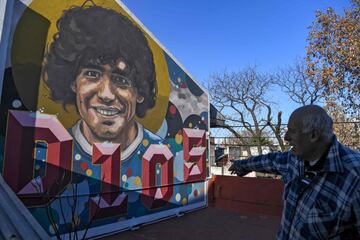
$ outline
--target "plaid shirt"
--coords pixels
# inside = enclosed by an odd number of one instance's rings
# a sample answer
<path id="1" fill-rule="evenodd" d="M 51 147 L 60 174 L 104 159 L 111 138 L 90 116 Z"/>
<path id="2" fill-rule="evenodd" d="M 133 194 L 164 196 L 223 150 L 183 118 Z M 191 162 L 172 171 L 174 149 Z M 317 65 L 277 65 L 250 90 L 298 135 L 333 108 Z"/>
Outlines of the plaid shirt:
<path id="1" fill-rule="evenodd" d="M 277 234 L 277 239 L 360 239 L 360 153 L 350 149 L 339 143 L 334 136 L 334 140 L 327 154 L 316 165 L 311 167 L 291 153 L 293 152 L 273 153 L 249 158 L 248 160 L 241 160 L 235 161 L 235 165 L 236 169 L 248 171 L 256 171 L 280 174 L 285 184 L 285 188 L 283 197 L 284 205 L 280 229 Z"/>

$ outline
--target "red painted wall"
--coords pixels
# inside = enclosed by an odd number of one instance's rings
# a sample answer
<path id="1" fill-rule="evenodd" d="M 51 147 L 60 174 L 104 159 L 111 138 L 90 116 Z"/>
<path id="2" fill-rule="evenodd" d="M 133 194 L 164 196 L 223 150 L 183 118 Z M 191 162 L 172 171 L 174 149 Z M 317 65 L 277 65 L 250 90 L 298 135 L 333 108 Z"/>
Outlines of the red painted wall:
<path id="1" fill-rule="evenodd" d="M 209 200 L 209 205 L 216 208 L 231 210 L 242 214 L 259 215 L 281 216 L 282 206 L 283 183 L 277 179 L 253 178 L 230 176 L 225 176 L 215 175 L 209 182 L 208 196 Z"/>

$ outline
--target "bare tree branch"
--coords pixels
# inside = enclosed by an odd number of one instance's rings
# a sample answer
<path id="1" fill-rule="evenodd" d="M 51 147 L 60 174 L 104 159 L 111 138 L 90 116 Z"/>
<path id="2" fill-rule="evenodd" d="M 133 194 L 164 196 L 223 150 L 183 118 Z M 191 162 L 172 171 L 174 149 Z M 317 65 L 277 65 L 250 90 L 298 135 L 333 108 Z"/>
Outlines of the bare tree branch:
<path id="1" fill-rule="evenodd" d="M 281 126 L 281 117 L 276 124 L 272 122 L 271 113 L 272 115 L 271 107 L 272 103 L 265 98 L 274 84 L 273 76 L 266 74 L 260 73 L 255 66 L 250 66 L 236 72 L 227 72 L 226 70 L 220 73 L 215 73 L 210 77 L 209 88 L 214 105 L 219 107 L 220 111 L 225 117 L 226 120 L 238 123 L 244 129 L 240 132 L 228 126 L 225 126 L 232 134 L 240 139 L 247 134 L 247 140 L 242 139 L 241 142 L 257 146 L 258 154 L 262 154 L 263 145 L 275 145 L 268 140 L 264 140 L 270 135 L 280 134 L 282 131 L 276 131 L 276 126 Z M 264 116 L 264 112 L 266 112 L 271 117 Z M 277 140 L 282 139 L 280 135 L 276 137 Z M 283 142 L 277 144 L 282 146 Z M 250 134 L 250 141 L 248 136 Z"/>
<path id="2" fill-rule="evenodd" d="M 291 100 L 303 106 L 306 105 L 313 104 L 320 100 L 322 87 L 318 84 L 306 74 L 307 68 L 306 70 L 306 65 L 304 60 L 296 60 L 293 66 L 283 69 L 279 70 L 276 74 L 274 78 L 275 78 L 275 83 L 280 86 L 283 91 L 289 96 Z"/>

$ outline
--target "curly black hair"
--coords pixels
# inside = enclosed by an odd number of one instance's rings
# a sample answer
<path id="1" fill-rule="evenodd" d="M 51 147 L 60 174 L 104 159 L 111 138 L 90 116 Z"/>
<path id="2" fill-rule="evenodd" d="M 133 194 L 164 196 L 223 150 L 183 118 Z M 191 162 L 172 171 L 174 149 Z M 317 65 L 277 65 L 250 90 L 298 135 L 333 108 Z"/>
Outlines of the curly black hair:
<path id="1" fill-rule="evenodd" d="M 67 104 L 76 104 L 76 94 L 71 90 L 71 86 L 74 82 L 82 67 L 91 62 L 96 62 L 102 65 L 110 64 L 113 67 L 119 59 L 125 61 L 129 69 L 126 73 L 126 77 L 132 80 L 140 96 L 144 97 L 144 101 L 136 105 L 136 116 L 143 117 L 148 109 L 154 107 L 157 93 L 155 67 L 152 53 L 145 37 L 141 30 L 127 18 L 111 9 L 107 9 L 97 6 L 90 6 L 88 7 L 73 7 L 65 11 L 57 22 L 57 26 L 58 32 L 53 36 L 53 40 L 46 52 L 42 75 L 46 85 L 50 90 L 52 100 L 62 103 L 65 110 Z"/>

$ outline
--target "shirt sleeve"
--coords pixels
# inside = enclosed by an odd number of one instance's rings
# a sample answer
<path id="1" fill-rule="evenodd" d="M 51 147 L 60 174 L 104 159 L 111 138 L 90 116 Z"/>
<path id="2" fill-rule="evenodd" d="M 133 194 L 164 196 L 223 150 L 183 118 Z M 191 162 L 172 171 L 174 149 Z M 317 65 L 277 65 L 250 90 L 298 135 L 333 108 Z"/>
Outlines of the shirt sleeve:
<path id="1" fill-rule="evenodd" d="M 235 161 L 235 167 L 249 172 L 254 171 L 266 173 L 274 173 L 280 175 L 284 177 L 288 175 L 289 171 L 289 152 L 275 152 L 277 153 L 272 153 L 248 158 L 247 160 L 241 160 Z"/>

